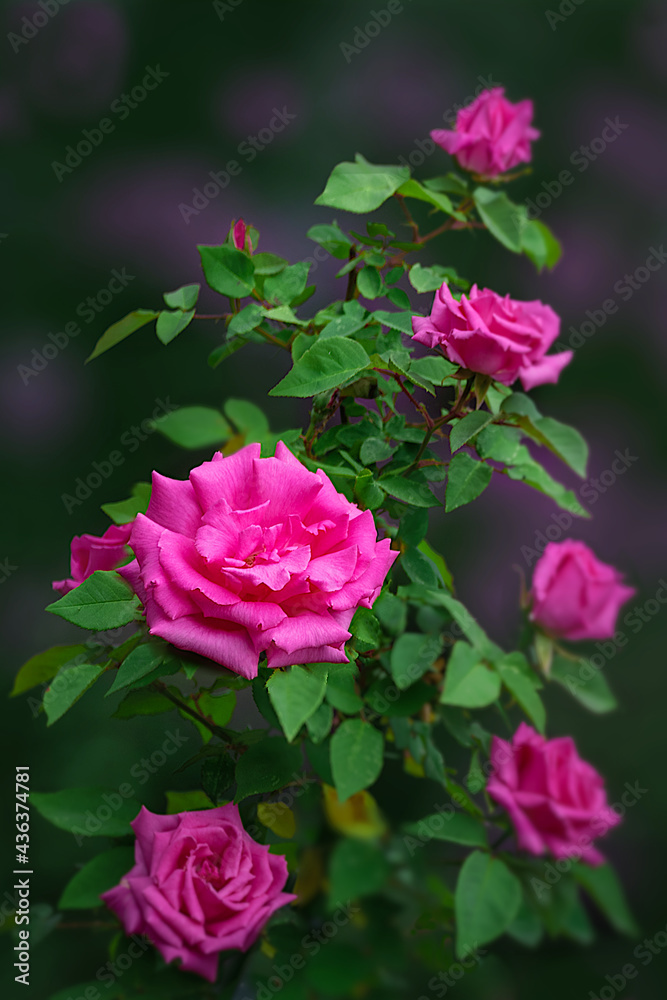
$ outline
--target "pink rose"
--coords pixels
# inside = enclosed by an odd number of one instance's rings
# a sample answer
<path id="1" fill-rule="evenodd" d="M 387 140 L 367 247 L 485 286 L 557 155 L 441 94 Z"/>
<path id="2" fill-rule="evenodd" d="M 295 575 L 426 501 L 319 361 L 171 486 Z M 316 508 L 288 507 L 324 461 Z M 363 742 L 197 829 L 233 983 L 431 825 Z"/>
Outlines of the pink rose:
<path id="1" fill-rule="evenodd" d="M 88 577 L 97 570 L 113 570 L 130 554 L 127 548 L 133 523 L 123 525 L 111 525 L 101 537 L 87 534 L 73 537 L 71 544 L 71 578 L 52 582 L 53 589 L 63 596 L 80 585 Z"/>
<path id="2" fill-rule="evenodd" d="M 257 844 L 243 828 L 237 806 L 231 803 L 214 809 L 159 816 L 143 807 L 131 825 L 136 833 L 135 865 L 117 886 L 100 895 L 106 904 L 119 918 L 127 934 L 145 934 L 168 962 L 181 958 L 182 969 L 195 972 L 213 983 L 216 979 L 220 952 L 231 949 L 248 950 L 273 912 L 297 897 L 282 891 L 288 876 L 287 866 L 284 856 L 270 854 L 268 845 Z"/>
<path id="3" fill-rule="evenodd" d="M 539 138 L 540 132 L 532 127 L 533 102 L 527 99 L 514 105 L 505 98 L 503 88 L 495 88 L 482 92 L 472 103 L 458 112 L 455 129 L 437 129 L 430 132 L 434 141 L 457 159 L 462 168 L 486 177 L 494 177 L 511 169 L 520 163 L 531 161 L 531 142 Z"/>
<path id="4" fill-rule="evenodd" d="M 635 594 L 635 590 L 625 585 L 621 574 L 614 568 L 599 561 L 594 554 L 583 542 L 567 540 L 561 543 L 548 543 L 535 568 L 533 578 L 531 619 L 554 635 L 568 640 L 605 639 L 613 637 L 620 607 Z"/>
<path id="5" fill-rule="evenodd" d="M 468 296 L 462 295 L 460 301 L 456 300 L 445 281 L 436 294 L 430 316 L 412 318 L 414 339 L 431 348 L 440 347 L 448 359 L 474 372 L 489 375 L 507 386 L 519 378 L 526 390 L 547 382 L 556 383 L 562 370 L 573 357 L 571 350 L 546 357 L 547 351 L 559 334 L 560 320 L 556 313 L 538 300 L 519 301 L 473 285 Z"/>
<path id="6" fill-rule="evenodd" d="M 247 226 L 242 218 L 237 221 L 233 227 L 232 234 L 233 243 L 235 247 L 240 250 L 246 250 L 246 238 Z"/>
<path id="7" fill-rule="evenodd" d="M 620 816 L 608 805 L 603 779 L 593 767 L 579 757 L 573 740 L 569 737 L 547 740 L 526 724 L 521 723 L 510 744 L 494 735 L 491 750 L 491 761 L 494 771 L 487 785 L 487 792 L 509 813 L 520 847 L 535 855 L 549 851 L 557 858 L 580 858 L 589 864 L 598 865 L 605 859 L 591 843 L 620 822 Z"/>
<path id="8" fill-rule="evenodd" d="M 343 644 L 351 637 L 348 628 L 357 606 L 371 607 L 396 556 L 388 538 L 378 542 L 373 516 L 339 494 L 323 471 L 309 472 L 280 441 L 274 458 L 260 458 L 260 444 L 250 444 L 227 458 L 216 452 L 212 460 L 192 470 L 187 481 L 176 481 L 154 473 L 152 496 L 146 515 L 138 514 L 130 541 L 137 559 L 121 571 L 143 601 L 151 634 L 158 635 L 177 647 L 199 653 L 248 678 L 257 676 L 259 655 L 265 651 L 270 668 L 317 662 L 347 662 Z"/>

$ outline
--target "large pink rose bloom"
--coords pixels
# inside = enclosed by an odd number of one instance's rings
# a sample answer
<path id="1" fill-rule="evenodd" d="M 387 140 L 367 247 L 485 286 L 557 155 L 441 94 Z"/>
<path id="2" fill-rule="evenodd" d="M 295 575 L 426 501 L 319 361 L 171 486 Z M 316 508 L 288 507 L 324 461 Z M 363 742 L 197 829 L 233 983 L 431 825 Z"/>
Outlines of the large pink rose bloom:
<path id="1" fill-rule="evenodd" d="M 310 473 L 280 441 L 274 458 L 260 458 L 260 444 L 251 444 L 225 459 L 220 453 L 191 472 L 188 481 L 176 481 L 154 473 L 152 495 L 147 513 L 137 517 L 130 541 L 137 559 L 121 571 L 144 603 L 150 631 L 180 648 L 201 654 L 248 678 L 257 676 L 259 655 L 265 650 L 270 668 L 315 662 L 346 662 L 344 643 L 351 637 L 348 628 L 357 606 L 371 607 L 396 556 L 388 538 L 378 542 L 372 513 L 361 510 L 337 492 L 324 472 Z"/>
<path id="2" fill-rule="evenodd" d="M 560 328 L 560 319 L 551 308 L 537 300 L 519 301 L 473 285 L 468 296 L 462 295 L 460 301 L 454 298 L 446 281 L 436 293 L 430 316 L 412 318 L 413 338 L 431 348 L 440 348 L 449 360 L 475 372 L 488 375 L 507 386 L 519 377 L 526 391 L 544 383 L 556 383 L 562 370 L 572 358 L 574 352 L 566 351 L 547 357 L 546 352 L 556 339 Z"/>
<path id="3" fill-rule="evenodd" d="M 591 550 L 581 541 L 567 540 L 561 543 L 549 543 L 536 565 L 533 578 L 531 619 L 554 635 L 568 640 L 605 639 L 613 637 L 620 607 L 635 594 L 635 590 L 625 585 L 622 576 L 615 568 L 599 561 Z"/>
<path id="4" fill-rule="evenodd" d="M 521 163 L 531 161 L 531 142 L 539 138 L 540 132 L 531 125 L 533 114 L 533 101 L 526 100 L 513 104 L 505 98 L 503 88 L 494 88 L 482 92 L 472 103 L 458 112 L 455 129 L 438 129 L 431 131 L 431 136 L 435 142 L 456 158 L 463 169 L 488 177 L 494 177 L 511 169 Z"/>
<path id="5" fill-rule="evenodd" d="M 131 825 L 136 833 L 135 865 L 117 886 L 102 894 L 101 898 L 119 918 L 128 934 L 145 934 L 159 950 L 167 963 L 180 958 L 184 970 L 192 971 L 213 982 L 217 976 L 219 953 L 231 949 L 248 950 L 273 912 L 297 897 L 282 891 L 287 879 L 287 865 L 284 856 L 270 854 L 268 846 L 256 843 L 243 828 L 237 805 L 229 804 L 213 809 L 165 816 L 151 813 L 144 807 Z"/>
<path id="6" fill-rule="evenodd" d="M 63 596 L 77 587 L 96 570 L 113 570 L 129 556 L 127 546 L 132 528 L 132 523 L 123 525 L 111 525 L 101 537 L 87 534 L 73 537 L 71 544 L 71 578 L 52 582 L 53 589 Z"/>
<path id="7" fill-rule="evenodd" d="M 491 749 L 491 762 L 494 769 L 486 790 L 510 815 L 520 847 L 535 855 L 551 852 L 556 858 L 580 858 L 590 865 L 599 865 L 605 860 L 592 842 L 620 822 L 620 817 L 608 804 L 603 779 L 593 767 L 579 757 L 573 740 L 569 737 L 547 740 L 523 722 L 514 735 L 511 743 L 494 736 Z"/>

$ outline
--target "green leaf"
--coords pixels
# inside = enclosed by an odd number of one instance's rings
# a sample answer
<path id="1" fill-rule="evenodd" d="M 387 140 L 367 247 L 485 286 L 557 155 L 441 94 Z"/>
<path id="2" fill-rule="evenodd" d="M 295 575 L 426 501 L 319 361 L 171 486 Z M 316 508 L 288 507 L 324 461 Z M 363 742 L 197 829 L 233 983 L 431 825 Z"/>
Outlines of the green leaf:
<path id="1" fill-rule="evenodd" d="M 520 454 L 522 431 L 516 428 L 491 424 L 483 429 L 478 435 L 474 446 L 481 457 L 493 460 L 507 465 L 512 463 Z"/>
<path id="2" fill-rule="evenodd" d="M 87 363 L 116 345 L 136 331 L 158 317 L 158 311 L 138 309 L 132 312 L 108 328 L 97 342 L 93 351 L 86 360 Z"/>
<path id="3" fill-rule="evenodd" d="M 614 710 L 618 704 L 616 699 L 601 671 L 584 659 L 573 661 L 561 656 L 556 656 L 551 665 L 549 679 L 555 681 L 565 687 L 577 701 L 590 711 L 601 714 Z"/>
<path id="4" fill-rule="evenodd" d="M 60 910 L 93 908 L 103 905 L 99 895 L 119 884 L 122 877 L 128 873 L 134 864 L 134 847 L 115 847 L 110 850 L 95 856 L 76 873 L 66 886 L 57 906 Z"/>
<path id="5" fill-rule="evenodd" d="M 349 900 L 371 895 L 381 890 L 390 873 L 390 868 L 380 845 L 376 842 L 349 837 L 340 839 L 334 848 L 330 862 L 329 871 L 331 907 L 345 905 Z"/>
<path id="6" fill-rule="evenodd" d="M 123 797 L 116 788 L 82 788 L 43 793 L 30 792 L 30 804 L 46 819 L 58 828 L 83 836 L 123 837 L 133 834 L 129 824 L 137 815 L 141 807 L 136 799 Z"/>
<path id="7" fill-rule="evenodd" d="M 552 478 L 540 464 L 534 460 L 525 446 L 521 445 L 517 452 L 517 456 L 512 465 L 508 468 L 507 473 L 511 479 L 519 480 L 551 497 L 561 508 L 573 514 L 584 517 L 590 516 L 579 502 L 574 492 L 569 490 Z"/>
<path id="8" fill-rule="evenodd" d="M 269 423 L 267 417 L 257 405 L 249 401 L 235 398 L 229 398 L 224 405 L 224 413 L 237 432 L 245 435 L 246 443 L 254 441 L 259 442 L 269 431 Z"/>
<path id="9" fill-rule="evenodd" d="M 461 197 L 466 197 L 469 193 L 468 183 L 464 178 L 452 172 L 445 175 L 424 180 L 423 185 L 431 190 L 453 193 Z"/>
<path id="10" fill-rule="evenodd" d="M 421 633 L 415 633 L 405 632 L 395 641 L 390 654 L 390 667 L 391 673 L 398 687 L 402 690 L 407 688 L 425 674 L 441 654 L 442 650 L 442 644 L 439 638 Z"/>
<path id="11" fill-rule="evenodd" d="M 355 613 L 349 628 L 352 634 L 361 641 L 374 646 L 379 646 L 381 639 L 381 629 L 379 621 L 372 611 L 364 607 L 359 607 Z"/>
<path id="12" fill-rule="evenodd" d="M 195 315 L 195 308 L 188 311 L 177 310 L 175 311 L 161 311 L 157 319 L 156 332 L 159 340 L 166 345 L 176 338 L 180 333 L 188 327 Z"/>
<path id="13" fill-rule="evenodd" d="M 232 298 L 242 298 L 252 293 L 254 286 L 254 265 L 251 259 L 245 253 L 229 245 L 215 246 L 198 246 L 203 270 L 208 285 L 215 291 Z"/>
<path id="14" fill-rule="evenodd" d="M 193 283 L 182 286 L 178 289 L 172 292 L 164 293 L 163 297 L 166 305 L 171 309 L 178 309 L 186 312 L 193 309 L 197 304 L 200 288 L 200 283 Z"/>
<path id="15" fill-rule="evenodd" d="M 349 248 L 352 244 L 352 242 L 336 223 L 330 225 L 322 224 L 311 227 L 306 234 L 308 238 L 322 246 L 325 250 L 333 256 L 339 259 L 347 258 L 349 254 Z"/>
<path id="16" fill-rule="evenodd" d="M 574 428 L 549 417 L 542 417 L 530 397 L 518 392 L 513 393 L 504 400 L 501 406 L 501 411 L 514 417 L 521 428 L 535 440 L 548 448 L 581 477 L 585 478 L 588 458 L 588 446 L 579 432 Z"/>
<path id="17" fill-rule="evenodd" d="M 370 365 L 369 356 L 360 344 L 342 337 L 335 337 L 322 341 L 318 341 L 296 361 L 291 370 L 268 394 L 275 396 L 309 397 L 342 385 L 353 379 L 356 375 Z"/>
<path id="18" fill-rule="evenodd" d="M 133 684 L 150 674 L 161 664 L 165 656 L 165 647 L 156 646 L 149 642 L 138 646 L 123 660 L 116 673 L 112 684 L 108 691 L 106 697 Z"/>
<path id="19" fill-rule="evenodd" d="M 457 927 L 456 952 L 462 958 L 467 949 L 472 951 L 500 936 L 513 921 L 519 909 L 522 897 L 521 884 L 503 862 L 477 850 L 466 858 L 458 878 L 455 895 L 455 908 Z"/>
<path id="20" fill-rule="evenodd" d="M 45 609 L 78 626 L 96 631 L 102 631 L 126 625 L 135 619 L 140 605 L 139 599 L 121 577 L 113 571 L 96 571 L 76 588 Z"/>
<path id="21" fill-rule="evenodd" d="M 545 734 L 546 714 L 544 706 L 536 688 L 536 679 L 523 655 L 517 651 L 507 655 L 497 662 L 496 666 L 503 683 L 514 697 L 526 714 L 533 722 L 540 733 Z"/>
<path id="22" fill-rule="evenodd" d="M 330 664 L 327 682 L 326 699 L 338 711 L 345 714 L 357 714 L 363 706 L 362 700 L 355 690 L 355 683 L 356 669 L 352 663 L 342 663 L 338 664 Z"/>
<path id="23" fill-rule="evenodd" d="M 457 812 L 444 812 L 431 815 L 415 823 L 405 825 L 405 831 L 423 840 L 432 839 L 456 843 L 468 846 L 487 848 L 488 842 L 485 829 L 479 820 L 465 813 Z"/>
<path id="24" fill-rule="evenodd" d="M 483 411 L 475 411 L 468 414 L 459 421 L 453 425 L 450 436 L 450 447 L 452 454 L 473 438 L 484 428 L 492 422 L 493 418 L 493 414 Z"/>
<path id="25" fill-rule="evenodd" d="M 304 724 L 313 715 L 324 699 L 328 669 L 325 665 L 318 665 L 311 669 L 296 665 L 286 670 L 274 670 L 266 685 L 270 699 L 277 714 L 286 737 L 291 742 Z"/>
<path id="26" fill-rule="evenodd" d="M 239 760 L 236 769 L 237 792 L 234 798 L 236 804 L 251 795 L 278 790 L 294 780 L 302 770 L 302 760 L 300 748 L 289 744 L 281 737 L 268 737 L 248 747 Z"/>
<path id="27" fill-rule="evenodd" d="M 260 253 L 254 254 L 252 259 L 255 270 L 255 274 L 263 276 L 277 274 L 287 266 L 287 261 L 283 258 L 271 253 Z"/>
<path id="28" fill-rule="evenodd" d="M 481 654 L 483 658 L 494 661 L 502 656 L 502 650 L 490 640 L 484 631 L 463 604 L 445 591 L 433 591 L 429 595 L 433 603 L 443 605 L 460 627 L 470 642 Z"/>
<path id="29" fill-rule="evenodd" d="M 551 269 L 557 264 L 562 254 L 562 248 L 560 243 L 546 225 L 538 220 L 526 221 L 521 234 L 521 249 L 533 262 L 540 272 L 545 265 Z"/>
<path id="30" fill-rule="evenodd" d="M 485 707 L 497 700 L 500 694 L 501 682 L 499 675 L 479 661 L 479 652 L 465 642 L 460 641 L 455 643 L 446 667 L 445 684 L 441 697 L 441 703 L 467 708 L 480 708 Z"/>
<path id="31" fill-rule="evenodd" d="M 355 479 L 354 492 L 357 499 L 363 509 L 377 509 L 383 503 L 385 496 L 384 491 L 379 487 L 370 470 L 364 469 Z"/>
<path id="32" fill-rule="evenodd" d="M 492 468 L 488 465 L 474 459 L 466 453 L 460 452 L 455 455 L 450 462 L 447 481 L 445 504 L 445 510 L 449 512 L 462 506 L 477 498 L 488 486 L 492 477 Z"/>
<path id="33" fill-rule="evenodd" d="M 358 792 L 371 786 L 379 777 L 383 766 L 383 734 L 370 724 L 359 719 L 347 719 L 340 725 L 331 738 L 331 765 L 334 782 L 341 803 Z"/>
<path id="34" fill-rule="evenodd" d="M 154 425 L 157 430 L 171 441 L 180 447 L 188 449 L 198 449 L 222 444 L 232 436 L 232 429 L 219 411 L 210 407 L 192 406 L 180 408 L 155 421 Z"/>
<path id="35" fill-rule="evenodd" d="M 382 310 L 378 310 L 372 313 L 372 319 L 386 326 L 411 336 L 413 335 L 412 320 L 413 315 L 419 315 L 406 310 L 399 312 L 394 312 Z"/>
<path id="36" fill-rule="evenodd" d="M 441 502 L 435 497 L 427 483 L 420 483 L 413 478 L 409 479 L 391 475 L 383 477 L 377 481 L 379 486 L 389 494 L 404 503 L 417 507 L 427 508 L 441 506 Z"/>
<path id="37" fill-rule="evenodd" d="M 595 902 L 614 928 L 620 933 L 636 938 L 640 932 L 626 901 L 622 886 L 613 868 L 608 864 L 592 867 L 579 862 L 572 867 L 575 878 Z"/>
<path id="38" fill-rule="evenodd" d="M 314 744 L 319 744 L 329 735 L 333 720 L 333 707 L 328 703 L 322 703 L 316 711 L 306 720 L 306 724 L 310 738 Z"/>
<path id="39" fill-rule="evenodd" d="M 451 590 L 453 587 L 453 577 L 443 557 L 430 546 L 428 542 L 424 539 L 418 546 L 419 551 L 431 561 L 435 566 L 444 585 Z"/>
<path id="40" fill-rule="evenodd" d="M 347 337 L 357 332 L 363 328 L 366 322 L 365 313 L 360 317 L 344 315 L 334 318 L 326 324 L 320 332 L 318 336 L 320 340 L 335 337 Z"/>
<path id="41" fill-rule="evenodd" d="M 483 222 L 495 238 L 510 250 L 517 253 L 521 252 L 522 246 L 522 233 L 527 221 L 525 207 L 513 204 L 505 193 L 478 186 L 473 193 L 473 197 L 476 207 Z"/>
<path id="42" fill-rule="evenodd" d="M 414 179 L 410 179 L 400 186 L 397 193 L 405 197 L 413 198 L 428 203 L 449 215 L 461 220 L 465 220 L 465 215 L 455 210 L 450 199 L 445 193 L 426 188 L 419 182 Z"/>
<path id="43" fill-rule="evenodd" d="M 84 663 L 65 667 L 61 669 L 51 685 L 44 694 L 43 703 L 44 710 L 48 720 L 47 725 L 51 725 L 64 715 L 73 704 L 91 687 L 104 671 L 104 666 Z"/>
<path id="44" fill-rule="evenodd" d="M 113 714 L 112 718 L 124 719 L 133 718 L 140 715 L 154 715 L 175 710 L 175 705 L 166 696 L 144 687 L 131 690 L 124 697 Z"/>
<path id="45" fill-rule="evenodd" d="M 357 274 L 357 287 L 360 295 L 365 298 L 371 300 L 376 298 L 382 293 L 382 279 L 377 267 L 372 267 L 366 266 Z"/>
<path id="46" fill-rule="evenodd" d="M 261 322 L 264 317 L 264 309 L 258 302 L 251 302 L 234 315 L 231 320 L 227 329 L 227 333 L 228 337 L 247 334 L 254 330 Z"/>
<path id="47" fill-rule="evenodd" d="M 395 449 L 388 441 L 382 438 L 374 437 L 369 437 L 363 441 L 359 454 L 360 460 L 364 465 L 368 465 L 387 460 L 392 457 Z"/>
<path id="48" fill-rule="evenodd" d="M 212 808 L 213 804 L 207 793 L 200 789 L 188 791 L 166 791 L 165 796 L 167 804 L 167 815 L 173 815 L 183 812 L 196 811 Z"/>
<path id="49" fill-rule="evenodd" d="M 138 513 L 146 513 L 150 500 L 152 487 L 150 483 L 138 482 L 132 488 L 132 493 L 129 499 L 122 501 L 104 504 L 100 507 L 115 524 L 126 524 L 132 522 Z"/>
<path id="50" fill-rule="evenodd" d="M 52 679 L 63 665 L 78 657 L 84 657 L 89 651 L 88 647 L 84 644 L 55 646 L 30 658 L 20 669 L 16 676 L 10 697 L 14 697 L 27 691 Z"/>
<path id="51" fill-rule="evenodd" d="M 310 264 L 305 262 L 301 262 L 286 267 L 277 274 L 266 278 L 264 285 L 264 296 L 267 300 L 280 304 L 289 305 L 305 291 Z"/>
<path id="52" fill-rule="evenodd" d="M 435 588 L 441 585 L 442 581 L 434 564 L 419 548 L 410 547 L 403 554 L 401 558 L 401 565 L 412 582 L 417 584 L 421 584 L 428 587 Z"/>
<path id="53" fill-rule="evenodd" d="M 409 378 L 421 385 L 420 380 L 426 379 L 430 383 L 437 385 L 442 385 L 452 374 L 456 370 L 456 366 L 445 359 L 434 355 L 417 359 L 411 362 L 408 371 Z"/>
<path id="54" fill-rule="evenodd" d="M 357 162 L 344 162 L 337 165 L 332 172 L 322 193 L 316 200 L 315 204 L 358 213 L 364 213 L 373 211 L 382 205 L 411 175 L 408 167 L 372 165 L 357 155 Z"/>

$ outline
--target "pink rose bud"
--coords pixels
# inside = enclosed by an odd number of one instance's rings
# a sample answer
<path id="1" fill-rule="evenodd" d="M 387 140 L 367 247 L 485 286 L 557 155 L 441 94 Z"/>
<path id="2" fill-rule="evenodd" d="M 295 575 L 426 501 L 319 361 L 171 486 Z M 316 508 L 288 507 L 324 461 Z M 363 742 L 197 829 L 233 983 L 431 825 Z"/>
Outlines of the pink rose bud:
<path id="1" fill-rule="evenodd" d="M 357 606 L 371 607 L 398 552 L 390 550 L 390 539 L 378 540 L 372 512 L 361 510 L 339 493 L 323 471 L 309 472 L 280 441 L 274 457 L 260 458 L 260 444 L 250 444 L 227 458 L 216 452 L 213 459 L 192 470 L 187 481 L 172 480 L 154 472 L 152 496 L 146 515 L 138 514 L 130 541 L 137 559 L 120 571 L 143 601 L 150 632 L 180 648 L 200 654 L 247 678 L 257 677 L 259 655 L 266 651 L 269 668 L 320 662 L 347 662 L 344 644 L 351 636 L 348 628 Z"/>
<path id="2" fill-rule="evenodd" d="M 561 543 L 548 543 L 535 568 L 531 595 L 532 603 L 530 618 L 549 633 L 568 640 L 606 639 L 614 637 L 620 607 L 635 594 L 635 590 L 625 585 L 621 574 L 614 568 L 599 561 L 591 550 L 580 541 L 567 540 Z"/>
<path id="3" fill-rule="evenodd" d="M 548 740 L 522 722 L 510 743 L 494 735 L 491 748 L 492 775 L 487 785 L 487 792 L 508 812 L 516 833 L 519 847 L 535 855 L 541 855 L 548 851 L 557 859 L 580 859 L 591 865 L 600 865 L 605 859 L 593 845 L 593 840 L 603 835 L 620 822 L 620 816 L 608 804 L 603 779 L 593 767 L 579 757 L 573 740 L 569 737 Z"/>
<path id="4" fill-rule="evenodd" d="M 234 245 L 238 250 L 246 250 L 246 238 L 247 228 L 243 219 L 241 218 L 234 224 L 232 235 Z"/>
<path id="5" fill-rule="evenodd" d="M 144 807 L 131 825 L 136 833 L 135 865 L 117 886 L 102 894 L 101 898 L 119 918 L 127 934 L 146 934 L 168 963 L 180 958 L 182 969 L 193 972 L 212 982 L 216 979 L 220 952 L 235 949 L 247 952 L 274 911 L 296 899 L 294 895 L 282 891 L 288 877 L 287 864 L 283 856 L 269 853 L 269 846 L 256 843 L 243 827 L 237 806 L 231 803 L 214 809 L 167 815 L 153 814 Z"/>
<path id="6" fill-rule="evenodd" d="M 101 537 L 90 535 L 75 536 L 71 543 L 71 578 L 52 582 L 53 589 L 63 596 L 77 587 L 96 570 L 111 570 L 117 568 L 129 554 L 127 547 L 132 529 L 132 522 L 124 525 L 111 525 Z"/>
<path id="7" fill-rule="evenodd" d="M 548 356 L 546 352 L 558 337 L 561 320 L 552 309 L 538 301 L 519 301 L 473 285 L 468 295 L 462 295 L 460 301 L 454 298 L 446 281 L 436 294 L 430 315 L 426 317 L 413 317 L 413 338 L 431 348 L 440 348 L 449 360 L 474 372 L 488 375 L 507 386 L 519 378 L 526 390 L 547 382 L 556 383 L 562 370 L 574 356 L 571 350 Z"/>
<path id="8" fill-rule="evenodd" d="M 433 140 L 458 160 L 461 167 L 476 174 L 491 178 L 507 171 L 520 164 L 531 160 L 531 142 L 539 138 L 540 132 L 532 127 L 533 102 L 527 99 L 514 105 L 505 98 L 503 88 L 494 88 L 482 92 L 472 103 L 458 112 L 455 129 L 437 129 L 430 132 Z"/>

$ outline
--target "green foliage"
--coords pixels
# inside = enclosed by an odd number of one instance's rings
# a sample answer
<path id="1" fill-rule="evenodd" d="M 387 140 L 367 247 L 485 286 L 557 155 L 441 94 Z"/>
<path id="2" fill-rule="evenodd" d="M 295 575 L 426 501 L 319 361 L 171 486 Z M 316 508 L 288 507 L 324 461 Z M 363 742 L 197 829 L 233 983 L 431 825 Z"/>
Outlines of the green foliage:
<path id="1" fill-rule="evenodd" d="M 121 846 L 97 855 L 75 874 L 65 888 L 58 904 L 59 909 L 63 910 L 95 908 L 102 905 L 100 895 L 118 884 L 122 877 L 134 866 L 134 848 Z"/>
<path id="2" fill-rule="evenodd" d="M 231 435 L 231 428 L 220 412 L 210 407 L 190 406 L 192 407 L 182 407 L 156 421 L 155 428 L 172 442 L 183 448 L 196 449 L 220 445 L 227 441 Z"/>
<path id="3" fill-rule="evenodd" d="M 360 719 L 348 719 L 342 723 L 333 735 L 331 741 L 331 766 L 334 783 L 338 794 L 339 801 L 343 802 L 355 793 L 371 786 L 380 775 L 383 764 L 383 737 L 381 732 L 368 723 Z"/>
<path id="4" fill-rule="evenodd" d="M 151 310 L 137 309 L 108 328 L 97 342 L 93 351 L 86 360 L 90 362 L 158 317 L 159 313 Z"/>
<path id="5" fill-rule="evenodd" d="M 291 742 L 301 728 L 316 711 L 324 699 L 327 682 L 328 664 L 314 664 L 309 667 L 293 666 L 285 670 L 275 670 L 269 679 L 267 688 L 271 702 L 277 714 L 286 737 Z"/>
<path id="6" fill-rule="evenodd" d="M 242 298 L 251 294 L 254 286 L 254 265 L 251 259 L 243 252 L 227 245 L 217 246 L 198 246 L 203 272 L 208 284 L 213 290 L 231 298 Z"/>
<path id="7" fill-rule="evenodd" d="M 138 513 L 146 513 L 150 501 L 151 491 L 151 483 L 137 483 L 132 488 L 131 497 L 126 500 L 102 505 L 102 509 L 115 524 L 127 524 L 134 520 Z"/>
<path id="8" fill-rule="evenodd" d="M 30 803 L 46 820 L 61 829 L 79 836 L 122 837 L 131 834 L 130 822 L 136 817 L 140 808 L 139 802 L 131 797 L 123 798 L 115 788 L 80 788 L 54 792 L 30 792 Z M 115 804 L 113 809 L 107 804 L 110 799 Z"/>
<path id="9" fill-rule="evenodd" d="M 463 957 L 467 949 L 471 951 L 493 940 L 503 933 L 513 921 L 518 912 L 522 897 L 521 884 L 502 861 L 479 851 L 474 851 L 465 860 L 460 872 L 456 888 L 455 901 L 457 925 L 456 950 L 459 957 Z"/>
<path id="10" fill-rule="evenodd" d="M 351 899 L 355 899 L 376 893 L 382 888 L 389 874 L 389 867 L 381 847 L 374 842 L 350 838 L 344 838 L 339 841 L 334 849 L 329 865 L 331 909 L 344 904 Z"/>
<path id="11" fill-rule="evenodd" d="M 70 645 L 56 646 L 44 652 L 34 655 L 22 666 L 16 676 L 10 697 L 14 697 L 27 691 L 52 679 L 65 664 L 77 659 L 85 657 L 88 650 L 85 645 Z"/>
<path id="12" fill-rule="evenodd" d="M 278 790 L 296 779 L 301 768 L 301 754 L 298 747 L 290 745 L 282 737 L 268 737 L 248 747 L 239 760 L 236 769 L 237 792 L 233 800 L 237 803 L 251 795 Z"/>
<path id="13" fill-rule="evenodd" d="M 48 606 L 46 610 L 51 612 L 78 626 L 95 631 L 102 631 L 126 625 L 135 619 L 139 606 L 139 600 L 122 578 L 113 571 L 96 571 L 73 590 L 56 602 Z"/>
<path id="14" fill-rule="evenodd" d="M 309 397 L 348 383 L 371 363 L 365 349 L 357 342 L 341 337 L 333 337 L 322 341 L 318 341 L 303 354 L 294 364 L 290 372 L 271 390 L 270 395 L 279 396 Z"/>
<path id="15" fill-rule="evenodd" d="M 410 172 L 408 167 L 372 165 L 357 153 L 356 162 L 344 162 L 337 165 L 332 172 L 322 193 L 316 200 L 316 204 L 358 213 L 370 212 L 380 207 L 409 178 Z"/>

